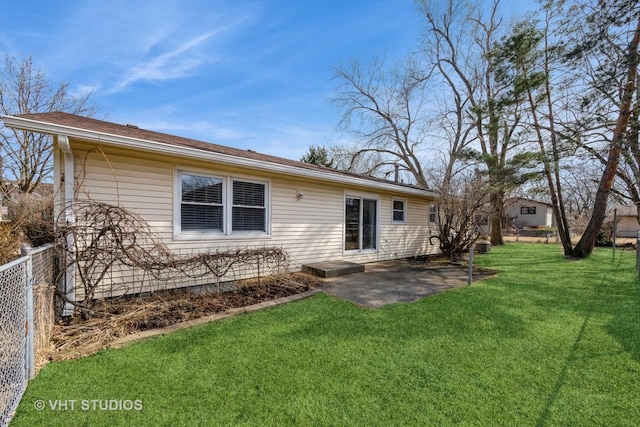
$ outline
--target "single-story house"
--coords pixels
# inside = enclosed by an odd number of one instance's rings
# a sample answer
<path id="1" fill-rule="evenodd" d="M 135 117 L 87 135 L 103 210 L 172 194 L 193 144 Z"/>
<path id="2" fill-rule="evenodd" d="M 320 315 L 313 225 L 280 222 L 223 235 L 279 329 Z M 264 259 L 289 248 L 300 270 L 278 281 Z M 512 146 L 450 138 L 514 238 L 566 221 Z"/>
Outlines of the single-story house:
<path id="1" fill-rule="evenodd" d="M 616 237 L 622 237 L 635 238 L 640 230 L 640 225 L 638 222 L 638 215 L 637 208 L 634 206 L 619 205 L 614 207 L 616 210 L 617 225 L 616 226 Z M 613 211 L 612 209 L 609 220 L 613 222 Z"/>
<path id="2" fill-rule="evenodd" d="M 529 228 L 556 227 L 552 205 L 547 203 L 520 197 L 515 197 L 506 200 L 504 210 L 507 226 L 514 226 L 519 230 Z"/>
<path id="3" fill-rule="evenodd" d="M 237 247 L 277 246 L 285 250 L 293 260 L 292 267 L 295 271 L 306 263 L 341 260 L 363 263 L 436 253 L 439 246 L 430 244 L 429 237 L 436 233 L 434 212 L 437 195 L 432 191 L 401 183 L 368 177 L 259 153 L 141 129 L 134 125 L 123 125 L 59 112 L 2 117 L 6 127 L 52 135 L 54 139 L 54 183 L 58 206 L 88 199 L 119 205 L 140 215 L 156 230 L 169 250 L 214 251 Z"/>

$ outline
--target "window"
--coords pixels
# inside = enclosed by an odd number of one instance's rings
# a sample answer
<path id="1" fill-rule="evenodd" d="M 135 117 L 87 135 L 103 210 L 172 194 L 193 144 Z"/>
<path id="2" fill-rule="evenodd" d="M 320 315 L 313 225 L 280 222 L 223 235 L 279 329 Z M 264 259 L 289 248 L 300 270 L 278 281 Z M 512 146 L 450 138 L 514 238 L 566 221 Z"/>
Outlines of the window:
<path id="1" fill-rule="evenodd" d="M 259 231 L 266 232 L 265 184 L 235 180 L 233 182 L 232 231 Z"/>
<path id="2" fill-rule="evenodd" d="M 536 207 L 534 206 L 529 207 L 527 206 L 521 206 L 520 211 L 521 214 L 524 215 L 530 215 L 528 214 L 535 215 L 536 213 Z"/>
<path id="3" fill-rule="evenodd" d="M 220 237 L 233 234 L 249 233 L 253 236 L 257 233 L 266 235 L 269 231 L 268 216 L 268 183 L 264 182 L 240 179 L 222 176 L 209 175 L 178 171 L 176 180 L 179 190 L 179 206 L 175 211 L 175 235 L 182 235 Z"/>
<path id="4" fill-rule="evenodd" d="M 437 205 L 433 204 L 430 204 L 429 207 L 429 223 L 432 224 L 436 224 L 437 222 Z"/>
<path id="5" fill-rule="evenodd" d="M 221 233 L 223 230 L 223 194 L 222 179 L 215 177 L 186 174 L 182 174 L 181 179 L 181 231 L 217 232 Z"/>
<path id="6" fill-rule="evenodd" d="M 398 199 L 392 199 L 392 221 L 395 223 L 406 223 L 406 201 Z"/>

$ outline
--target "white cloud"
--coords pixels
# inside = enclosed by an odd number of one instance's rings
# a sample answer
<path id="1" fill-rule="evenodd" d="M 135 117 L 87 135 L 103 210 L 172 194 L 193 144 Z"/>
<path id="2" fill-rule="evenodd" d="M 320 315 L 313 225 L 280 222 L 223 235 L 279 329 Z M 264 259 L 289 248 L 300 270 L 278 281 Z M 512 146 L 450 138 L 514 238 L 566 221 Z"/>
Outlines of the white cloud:
<path id="1" fill-rule="evenodd" d="M 82 81 L 89 77 L 91 81 L 82 84 L 98 86 L 104 94 L 113 94 L 141 82 L 158 82 L 192 76 L 200 68 L 218 60 L 219 50 L 228 44 L 220 42 L 236 35 L 236 30 L 255 20 L 256 10 L 220 0 L 211 3 L 207 2 L 176 0 L 142 0 L 134 2 L 127 0 L 112 0 L 108 2 L 85 1 L 54 8 L 55 17 L 50 18 L 58 24 L 45 32 L 36 33 L 34 40 L 26 39 L 35 46 L 55 46 L 39 53 L 34 50 L 34 57 L 46 65 L 47 73 L 66 81 L 71 80 Z M 10 37 L 0 36 L 0 45 L 9 46 L 18 33 L 13 32 Z"/>
<path id="2" fill-rule="evenodd" d="M 214 143 L 225 144 L 235 140 L 243 140 L 253 138 L 256 134 L 227 126 L 224 126 L 214 122 L 204 120 L 171 122 L 162 120 L 147 119 L 141 116 L 140 120 L 134 123 L 145 129 L 201 140 Z"/>
<path id="3" fill-rule="evenodd" d="M 109 92 L 117 92 L 138 81 L 159 81 L 176 78 L 184 77 L 192 70 L 201 65 L 207 59 L 197 54 L 197 48 L 217 33 L 215 31 L 211 31 L 185 41 L 176 48 L 170 51 L 132 65 L 124 72 L 125 77 L 116 84 Z"/>
<path id="4" fill-rule="evenodd" d="M 73 88 L 69 92 L 69 94 L 74 97 L 79 98 L 95 93 L 100 89 L 100 85 L 93 85 L 79 84 Z"/>

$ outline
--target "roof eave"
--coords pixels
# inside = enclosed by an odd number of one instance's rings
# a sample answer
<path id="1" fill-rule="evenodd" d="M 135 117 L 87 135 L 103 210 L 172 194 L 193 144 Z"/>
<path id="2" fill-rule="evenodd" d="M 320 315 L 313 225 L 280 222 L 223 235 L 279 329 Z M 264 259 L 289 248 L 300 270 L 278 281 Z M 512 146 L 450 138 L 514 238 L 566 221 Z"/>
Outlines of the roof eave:
<path id="1" fill-rule="evenodd" d="M 237 165 L 265 171 L 273 172 L 331 182 L 346 183 L 353 185 L 363 186 L 400 193 L 433 198 L 437 197 L 433 191 L 401 186 L 393 183 L 378 182 L 353 176 L 336 174 L 329 172 L 298 168 L 277 163 L 254 159 L 240 157 L 188 147 L 159 143 L 154 141 L 122 136 L 24 118 L 7 115 L 1 117 L 6 126 L 13 128 L 34 132 L 55 135 L 64 135 L 88 141 L 120 147 L 136 149 L 186 158 L 211 161 L 231 165 Z"/>

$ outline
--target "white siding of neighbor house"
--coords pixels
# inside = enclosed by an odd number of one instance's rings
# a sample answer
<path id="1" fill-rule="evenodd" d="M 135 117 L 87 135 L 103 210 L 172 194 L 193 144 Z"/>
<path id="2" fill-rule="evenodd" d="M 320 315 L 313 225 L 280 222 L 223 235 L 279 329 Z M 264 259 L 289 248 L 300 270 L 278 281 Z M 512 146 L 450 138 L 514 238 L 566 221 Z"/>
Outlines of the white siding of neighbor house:
<path id="1" fill-rule="evenodd" d="M 619 216 L 617 226 L 617 236 L 620 237 L 635 238 L 640 230 L 640 226 L 635 216 Z"/>
<path id="2" fill-rule="evenodd" d="M 143 152 L 104 147 L 99 150 L 91 150 L 91 146 L 72 141 L 75 159 L 76 189 L 78 200 L 89 199 L 120 205 L 139 214 L 161 235 L 164 242 L 172 251 L 211 251 L 242 247 L 280 246 L 292 257 L 292 270 L 299 270 L 304 263 L 332 260 L 344 260 L 356 262 L 366 262 L 437 253 L 437 239 L 432 247 L 429 243 L 429 236 L 437 232 L 429 227 L 428 214 L 430 200 L 409 196 L 294 177 L 176 158 L 169 158 Z M 174 213 L 175 175 L 177 170 L 206 171 L 213 174 L 247 177 L 270 182 L 270 212 L 271 236 L 264 238 L 245 239 L 232 236 L 219 239 L 198 240 L 174 238 L 173 217 Z M 378 222 L 379 226 L 378 251 L 364 253 L 343 253 L 344 205 L 345 194 L 375 196 L 378 200 Z M 392 223 L 392 197 L 406 200 L 406 223 L 396 224 Z M 298 192 L 303 192 L 303 198 L 296 197 Z"/>
<path id="3" fill-rule="evenodd" d="M 551 227 L 555 225 L 553 219 L 552 211 L 551 207 L 545 204 L 529 200 L 518 200 L 505 207 L 505 214 L 509 219 L 509 224 L 515 224 L 518 229 L 529 227 L 541 226 L 546 227 Z M 521 207 L 536 207 L 536 214 L 521 214 Z"/>

